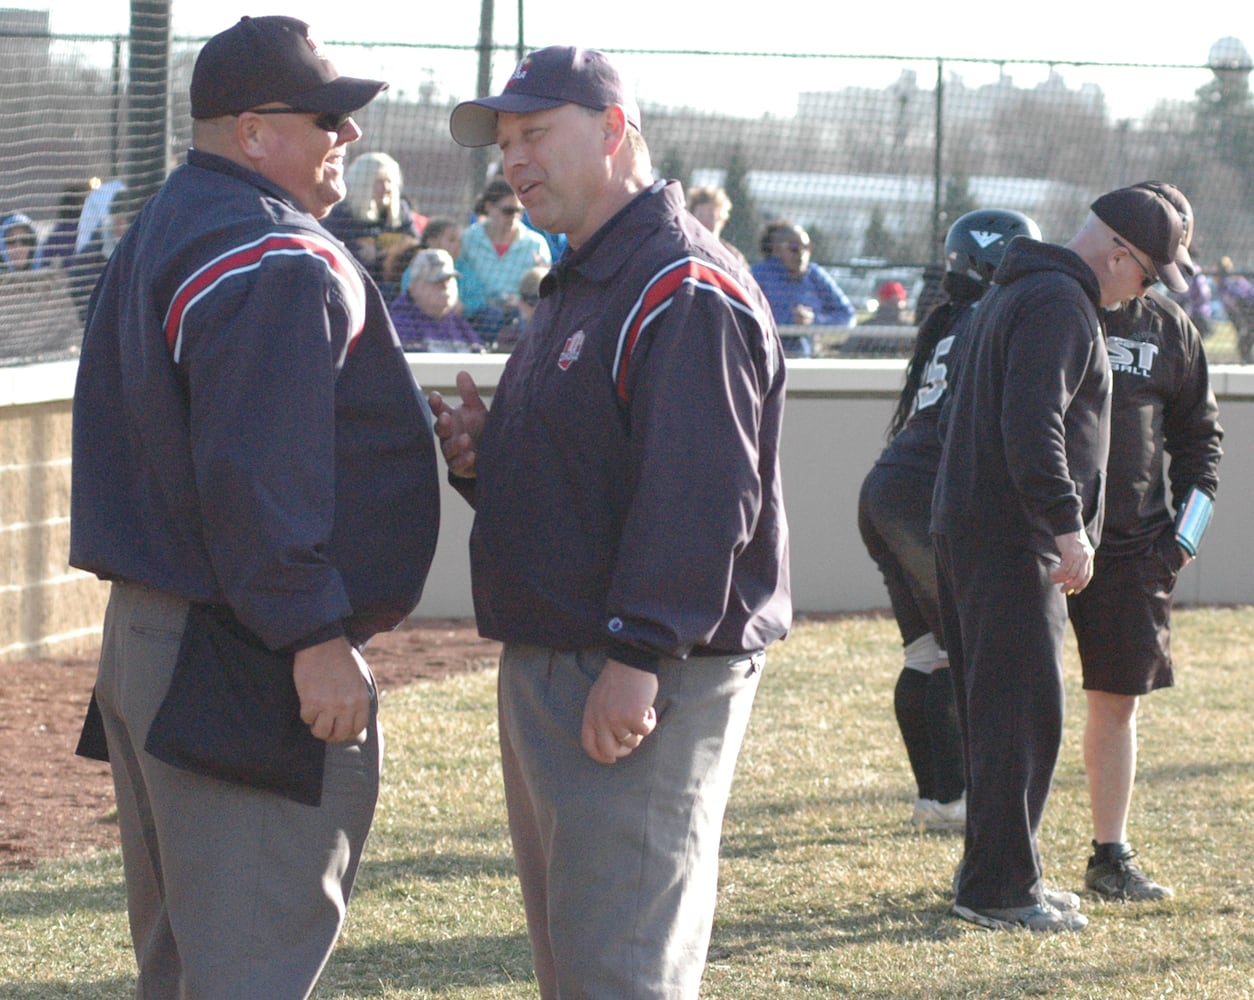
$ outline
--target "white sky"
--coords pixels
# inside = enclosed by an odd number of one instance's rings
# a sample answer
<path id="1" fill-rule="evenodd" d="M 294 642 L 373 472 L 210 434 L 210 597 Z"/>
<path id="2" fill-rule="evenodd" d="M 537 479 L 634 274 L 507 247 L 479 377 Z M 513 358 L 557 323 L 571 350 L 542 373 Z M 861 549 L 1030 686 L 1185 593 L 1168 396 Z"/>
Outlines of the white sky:
<path id="1" fill-rule="evenodd" d="M 1024 8 L 998 5 L 959 4 L 942 0 L 893 0 L 887 3 L 787 5 L 775 16 L 762 16 L 770 5 L 677 3 L 672 0 L 638 0 L 634 3 L 591 3 L 578 0 L 523 0 L 528 42 L 577 44 L 591 47 L 773 51 L 1049 59 L 1081 61 L 1204 63 L 1210 44 L 1223 35 L 1234 35 L 1254 46 L 1254 8 L 1245 0 L 1212 0 L 1197 7 L 1197 16 L 1185 16 L 1181 7 L 1172 14 L 1152 3 L 1057 0 Z M 173 0 L 174 32 L 179 35 L 209 35 L 228 26 L 242 14 L 285 13 L 308 21 L 322 40 L 386 40 L 388 35 L 407 42 L 474 43 L 478 33 L 479 3 L 461 0 L 437 5 L 393 0 L 354 3 L 343 0 L 297 0 L 267 4 Z M 125 32 L 129 16 L 128 0 L 50 0 L 45 4 L 11 0 L 3 5 L 50 9 L 54 31 L 85 33 Z M 496 0 L 497 40 L 511 42 L 517 37 L 518 0 Z"/>
<path id="2" fill-rule="evenodd" d="M 792 4 L 776 9 L 767 4 L 703 3 L 650 0 L 604 3 L 585 0 L 496 0 L 496 42 L 516 43 L 519 3 L 524 7 L 527 47 L 554 43 L 616 49 L 677 49 L 965 58 L 1043 59 L 1065 62 L 1114 62 L 1204 65 L 1211 45 L 1222 36 L 1236 35 L 1254 52 L 1254 6 L 1247 0 L 1206 0 L 1192 17 L 1144 0 L 1051 0 L 1022 7 L 1015 4 L 959 4 L 949 0 L 891 0 L 887 2 Z M 365 67 L 348 67 L 335 51 L 333 42 L 395 40 L 413 43 L 473 44 L 478 38 L 479 4 L 472 0 L 430 4 L 406 0 L 276 0 L 264 6 L 232 0 L 173 0 L 173 33 L 178 36 L 208 36 L 232 24 L 243 14 L 285 13 L 305 19 L 342 72 L 370 75 Z M 726 103 L 790 114 L 797 89 L 834 89 L 852 81 L 833 78 L 835 63 L 808 65 L 801 61 L 788 71 L 726 80 L 684 79 L 669 87 L 716 87 L 727 92 Z M 129 19 L 129 0 L 0 0 L 0 4 L 50 9 L 53 32 L 125 34 Z M 459 98 L 472 97 L 473 80 L 441 81 L 444 90 Z M 496 59 L 496 90 L 513 64 L 504 53 Z M 1085 70 L 1073 67 L 1061 70 L 1069 86 L 1084 82 Z M 1101 77 L 1113 108 L 1120 101 Z M 396 87 L 398 72 L 383 70 Z M 892 80 L 865 80 L 872 87 Z"/>

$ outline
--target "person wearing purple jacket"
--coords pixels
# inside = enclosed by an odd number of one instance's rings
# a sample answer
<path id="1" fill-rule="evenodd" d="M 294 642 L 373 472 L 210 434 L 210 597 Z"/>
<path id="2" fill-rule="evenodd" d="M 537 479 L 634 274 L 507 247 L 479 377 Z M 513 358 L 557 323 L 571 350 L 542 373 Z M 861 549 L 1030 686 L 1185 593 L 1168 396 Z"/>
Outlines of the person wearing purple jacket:
<path id="1" fill-rule="evenodd" d="M 791 622 L 785 517 L 778 460 L 785 380 L 783 353 L 768 305 L 746 270 L 686 208 L 680 184 L 654 180 L 637 108 L 607 57 L 595 51 L 553 46 L 525 56 L 500 95 L 457 105 L 449 122 L 456 142 L 474 147 L 496 143 L 508 182 L 539 227 L 569 238 L 569 248 L 541 282 L 538 309 L 505 366 L 488 413 L 468 374 L 459 375 L 460 408 L 431 398 L 450 473 L 476 507 L 471 539 L 472 585 L 480 632 L 503 643 L 499 683 L 500 742 L 509 820 L 541 997 L 697 998 L 714 915 L 721 822 L 768 645 L 785 635 Z"/>
<path id="2" fill-rule="evenodd" d="M 401 281 L 402 292 L 390 305 L 390 314 L 402 347 L 407 351 L 464 353 L 484 351 L 484 345 L 475 331 L 457 310 L 459 274 L 449 253 L 436 247 L 418 251 L 404 272 Z"/>

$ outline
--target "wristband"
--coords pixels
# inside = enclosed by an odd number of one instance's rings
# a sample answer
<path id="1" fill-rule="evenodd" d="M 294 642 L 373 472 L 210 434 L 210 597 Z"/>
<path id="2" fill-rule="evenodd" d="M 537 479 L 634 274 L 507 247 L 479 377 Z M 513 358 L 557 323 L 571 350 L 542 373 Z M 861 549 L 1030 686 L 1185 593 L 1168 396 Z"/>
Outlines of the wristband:
<path id="1" fill-rule="evenodd" d="M 1196 486 L 1191 488 L 1184 501 L 1178 509 L 1175 518 L 1175 535 L 1178 542 L 1191 557 L 1196 557 L 1199 545 L 1212 517 L 1214 501 Z"/>

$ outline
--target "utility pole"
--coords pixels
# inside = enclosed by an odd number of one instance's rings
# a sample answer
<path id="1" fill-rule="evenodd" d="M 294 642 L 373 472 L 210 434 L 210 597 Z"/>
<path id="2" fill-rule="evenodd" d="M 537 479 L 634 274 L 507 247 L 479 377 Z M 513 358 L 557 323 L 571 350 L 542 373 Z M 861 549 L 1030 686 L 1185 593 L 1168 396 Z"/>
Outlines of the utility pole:
<path id="1" fill-rule="evenodd" d="M 125 205 L 136 211 L 147 198 L 157 190 L 165 179 L 169 142 L 169 117 L 167 111 L 170 75 L 171 24 L 170 0 L 130 0 L 130 57 L 128 61 L 128 104 L 126 139 L 121 158 L 122 173 L 128 187 Z"/>
<path id="2" fill-rule="evenodd" d="M 481 6 L 478 47 L 478 72 L 476 96 L 481 98 L 490 95 L 493 50 L 494 0 L 481 0 Z M 471 179 L 475 188 L 470 196 L 472 200 L 486 184 L 488 164 L 488 147 L 478 147 L 471 150 Z"/>

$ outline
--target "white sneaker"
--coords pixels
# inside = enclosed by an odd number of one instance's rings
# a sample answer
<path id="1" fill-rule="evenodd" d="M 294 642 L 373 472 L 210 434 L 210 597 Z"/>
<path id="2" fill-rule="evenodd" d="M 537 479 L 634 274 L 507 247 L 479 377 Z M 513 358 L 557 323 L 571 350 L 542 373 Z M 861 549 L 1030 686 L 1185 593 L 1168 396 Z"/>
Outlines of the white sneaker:
<path id="1" fill-rule="evenodd" d="M 966 811 L 965 796 L 948 803 L 942 803 L 933 799 L 917 799 L 914 804 L 911 822 L 919 831 L 961 831 L 965 830 Z"/>

